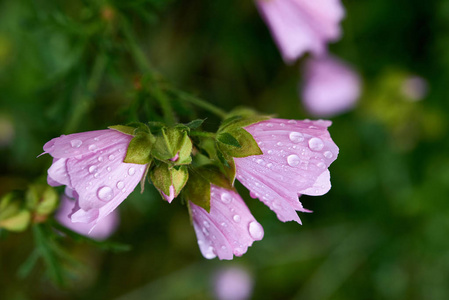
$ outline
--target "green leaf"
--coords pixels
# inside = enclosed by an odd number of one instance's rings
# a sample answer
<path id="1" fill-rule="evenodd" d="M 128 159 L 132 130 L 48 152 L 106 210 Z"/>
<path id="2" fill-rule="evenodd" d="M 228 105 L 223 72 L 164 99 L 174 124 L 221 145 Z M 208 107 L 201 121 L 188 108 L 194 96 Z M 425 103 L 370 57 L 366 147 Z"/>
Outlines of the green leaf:
<path id="1" fill-rule="evenodd" d="M 198 173 L 213 184 L 227 189 L 233 189 L 232 184 L 220 170 L 218 166 L 212 165 L 206 165 L 197 169 Z"/>
<path id="2" fill-rule="evenodd" d="M 231 134 L 227 132 L 224 132 L 217 135 L 217 140 L 222 143 L 228 145 L 235 147 L 240 148 L 242 147 L 238 140 Z"/>
<path id="3" fill-rule="evenodd" d="M 196 129 L 200 127 L 206 119 L 197 119 L 195 120 L 194 120 L 186 124 L 186 126 L 190 128 L 191 129 Z"/>
<path id="4" fill-rule="evenodd" d="M 148 164 L 151 160 L 151 153 L 155 139 L 150 133 L 140 132 L 130 141 L 124 161 L 125 163 L 144 164 Z"/>
<path id="5" fill-rule="evenodd" d="M 263 153 L 257 144 L 252 135 L 242 128 L 238 128 L 230 132 L 238 141 L 242 148 L 238 148 L 224 144 L 219 144 L 218 147 L 223 153 L 232 157 L 245 157 L 253 155 L 259 155 L 263 154 Z"/>
<path id="6" fill-rule="evenodd" d="M 208 212 L 210 212 L 210 182 L 198 173 L 197 170 L 192 170 L 189 173 L 189 179 L 185 187 L 185 198 L 193 203 L 198 206 L 202 207 Z"/>

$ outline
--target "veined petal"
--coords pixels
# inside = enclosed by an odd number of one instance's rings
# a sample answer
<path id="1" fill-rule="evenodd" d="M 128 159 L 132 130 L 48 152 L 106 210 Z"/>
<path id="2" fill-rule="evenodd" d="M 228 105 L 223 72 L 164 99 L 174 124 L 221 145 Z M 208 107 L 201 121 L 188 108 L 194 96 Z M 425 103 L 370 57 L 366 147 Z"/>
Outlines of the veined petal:
<path id="1" fill-rule="evenodd" d="M 49 168 L 47 174 L 48 172 L 47 183 L 51 186 L 56 186 L 65 185 L 71 188 L 71 184 L 69 176 L 67 170 L 67 159 L 65 158 L 54 158 L 51 167 Z"/>
<path id="2" fill-rule="evenodd" d="M 264 233 L 262 227 L 254 218 L 244 202 L 238 194 L 234 191 L 211 185 L 211 209 L 209 213 L 202 208 L 189 201 L 194 228 L 197 236 L 200 249 L 205 258 L 210 259 L 217 257 L 228 260 L 233 259 L 233 255 L 240 256 L 246 253 L 248 247 L 252 245 L 253 241 L 262 240 Z"/>
<path id="3" fill-rule="evenodd" d="M 56 158 L 68 158 L 95 153 L 118 142 L 128 141 L 128 145 L 132 137 L 132 136 L 110 129 L 91 131 L 60 136 L 51 140 L 44 145 L 44 151 L 52 156 Z"/>
<path id="4" fill-rule="evenodd" d="M 288 221 L 292 220 L 301 223 L 295 211 L 309 211 L 304 209 L 298 199 L 298 194 L 321 195 L 327 192 L 330 187 L 330 176 L 328 170 L 329 165 L 335 160 L 338 154 L 338 148 L 332 140 L 327 129 L 331 122 L 322 120 L 316 121 L 301 121 L 277 119 L 273 119 L 250 125 L 245 129 L 254 137 L 264 155 L 251 156 L 243 158 L 235 158 L 237 179 L 250 190 L 252 196 L 258 198 L 275 212 L 281 221 Z"/>

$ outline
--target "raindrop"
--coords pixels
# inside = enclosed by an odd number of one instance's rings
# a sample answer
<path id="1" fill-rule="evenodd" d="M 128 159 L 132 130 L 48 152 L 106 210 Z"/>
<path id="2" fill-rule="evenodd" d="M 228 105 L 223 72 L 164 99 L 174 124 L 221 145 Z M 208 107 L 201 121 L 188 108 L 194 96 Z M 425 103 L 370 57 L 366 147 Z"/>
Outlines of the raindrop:
<path id="1" fill-rule="evenodd" d="M 319 151 L 323 149 L 324 145 L 323 141 L 319 138 L 313 137 L 315 138 L 311 138 L 308 143 L 309 144 L 309 148 L 314 151 Z"/>
<path id="2" fill-rule="evenodd" d="M 289 120 L 288 123 L 291 124 L 296 124 L 297 123 L 296 120 Z"/>
<path id="3" fill-rule="evenodd" d="M 97 150 L 97 146 L 93 144 L 91 144 L 88 148 L 89 151 L 96 151 Z"/>
<path id="4" fill-rule="evenodd" d="M 239 221 L 240 223 L 241 217 L 238 215 L 234 215 L 233 218 L 234 221 L 238 223 Z"/>
<path id="5" fill-rule="evenodd" d="M 268 154 L 272 154 L 274 152 L 272 150 L 268 150 L 267 152 Z"/>
<path id="6" fill-rule="evenodd" d="M 91 165 L 88 170 L 91 174 L 97 171 L 97 166 L 93 165 Z"/>
<path id="7" fill-rule="evenodd" d="M 135 169 L 136 168 L 132 167 L 128 169 L 128 174 L 131 176 L 135 174 Z"/>
<path id="8" fill-rule="evenodd" d="M 99 156 L 98 159 L 99 162 L 102 162 L 103 161 L 103 157 Z"/>
<path id="9" fill-rule="evenodd" d="M 205 258 L 208 259 L 212 259 L 216 257 L 215 250 L 212 246 L 209 246 L 207 250 L 206 249 L 205 253 L 203 253 Z"/>
<path id="10" fill-rule="evenodd" d="M 207 221 L 203 221 L 203 225 L 207 228 L 211 227 L 210 226 L 210 225 Z"/>
<path id="11" fill-rule="evenodd" d="M 289 155 L 287 158 L 287 162 L 290 166 L 294 167 L 298 165 L 300 162 L 300 158 L 296 155 L 292 154 L 294 155 Z"/>
<path id="12" fill-rule="evenodd" d="M 262 164 L 263 162 L 263 160 L 261 159 L 257 159 L 256 162 L 258 164 Z"/>
<path id="13" fill-rule="evenodd" d="M 120 181 L 118 181 L 116 185 L 118 189 L 122 189 L 124 186 L 124 182 Z"/>
<path id="14" fill-rule="evenodd" d="M 104 186 L 100 188 L 99 188 L 97 192 L 97 195 L 99 199 L 105 201 L 109 201 L 114 197 L 114 193 L 112 189 L 108 186 Z"/>
<path id="15" fill-rule="evenodd" d="M 325 153 L 324 151 L 324 156 L 329 159 L 331 159 L 333 156 L 332 152 L 328 151 L 326 151 Z"/>
<path id="16" fill-rule="evenodd" d="M 202 230 L 205 236 L 209 236 L 209 232 L 207 228 L 203 227 Z"/>
<path id="17" fill-rule="evenodd" d="M 111 155 L 110 154 L 108 158 L 110 161 L 114 160 L 115 156 L 112 154 Z"/>
<path id="18" fill-rule="evenodd" d="M 98 141 L 100 140 L 96 137 L 95 139 L 94 137 L 94 141 Z"/>
<path id="19" fill-rule="evenodd" d="M 73 140 L 70 142 L 72 147 L 74 148 L 78 148 L 82 145 L 82 141 L 77 139 L 76 139 L 74 140 Z"/>
<path id="20" fill-rule="evenodd" d="M 107 167 L 107 171 L 110 172 L 111 171 L 111 167 Z"/>
<path id="21" fill-rule="evenodd" d="M 252 238 L 256 239 L 254 240 L 261 240 L 264 234 L 262 226 L 261 226 L 258 222 L 254 221 L 249 224 L 249 232 Z"/>
<path id="22" fill-rule="evenodd" d="M 289 135 L 289 139 L 294 143 L 298 143 L 304 141 L 304 137 L 303 134 L 302 134 L 298 132 L 291 132 Z"/>
<path id="23" fill-rule="evenodd" d="M 280 126 L 283 127 L 286 125 L 284 123 L 280 123 Z"/>
<path id="24" fill-rule="evenodd" d="M 221 196 L 221 201 L 224 203 L 228 204 L 232 201 L 232 197 L 231 196 L 229 193 L 223 193 Z"/>
<path id="25" fill-rule="evenodd" d="M 318 167 L 322 169 L 326 168 L 326 164 L 322 162 L 320 162 L 317 164 L 317 168 Z"/>
<path id="26" fill-rule="evenodd" d="M 270 163 L 266 165 L 270 170 L 273 166 L 273 165 L 274 164 Z"/>
<path id="27" fill-rule="evenodd" d="M 94 176 L 94 178 L 98 178 L 99 177 L 99 173 L 95 173 Z"/>
<path id="28" fill-rule="evenodd" d="M 227 224 L 224 222 L 222 222 L 221 225 L 223 227 L 227 227 Z"/>
<path id="29" fill-rule="evenodd" d="M 226 250 L 227 249 L 226 246 L 222 246 L 221 248 L 222 250 Z"/>
<path id="30" fill-rule="evenodd" d="M 277 146 L 281 146 L 284 145 L 280 142 L 276 143 Z"/>
<path id="31" fill-rule="evenodd" d="M 269 127 L 273 127 L 274 125 L 270 123 L 269 123 L 265 126 Z"/>

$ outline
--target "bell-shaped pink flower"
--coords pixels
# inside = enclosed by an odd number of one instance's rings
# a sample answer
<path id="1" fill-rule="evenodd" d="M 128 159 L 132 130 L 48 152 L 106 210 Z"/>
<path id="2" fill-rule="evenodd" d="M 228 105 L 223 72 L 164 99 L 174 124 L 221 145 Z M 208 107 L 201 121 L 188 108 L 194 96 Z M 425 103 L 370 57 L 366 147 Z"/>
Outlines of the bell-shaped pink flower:
<path id="1" fill-rule="evenodd" d="M 327 129 L 331 125 L 331 121 L 312 121 L 308 120 L 302 121 L 278 119 L 271 119 L 245 127 L 258 144 L 264 154 L 240 158 L 234 158 L 235 162 L 237 179 L 249 190 L 252 197 L 258 198 L 277 214 L 278 218 L 284 222 L 293 220 L 301 223 L 296 211 L 310 212 L 304 208 L 298 199 L 299 194 L 314 195 L 324 195 L 330 188 L 330 174 L 328 170 L 329 165 L 336 159 L 339 149 L 332 140 Z"/>
<path id="2" fill-rule="evenodd" d="M 343 18 L 345 13 L 340 0 L 255 0 L 260 12 L 268 26 L 286 63 L 291 64 L 306 52 L 309 51 L 316 55 L 320 55 L 326 52 L 327 49 L 326 44 L 331 41 L 335 41 L 339 39 L 341 35 L 341 30 L 339 24 Z"/>
<path id="3" fill-rule="evenodd" d="M 302 95 L 304 106 L 312 115 L 322 117 L 327 117 L 348 111 L 354 107 L 360 96 L 361 88 L 361 81 L 359 75 L 349 66 L 343 62 L 331 56 L 324 56 L 317 58 L 309 58 L 304 65 L 304 80 L 302 86 Z"/>
<path id="4" fill-rule="evenodd" d="M 48 169 L 48 184 L 53 186 L 66 185 L 73 194 L 76 200 L 76 208 L 71 216 L 72 222 L 91 223 L 92 227 L 108 215 L 129 195 L 140 181 L 145 171 L 146 165 L 123 163 L 129 143 L 133 137 L 115 130 L 109 129 L 65 135 L 53 139 L 44 145 L 44 151 L 54 157 L 52 166 Z"/>
<path id="5" fill-rule="evenodd" d="M 190 209 L 194 227 L 197 237 L 200 250 L 205 258 L 211 259 L 217 256 L 221 259 L 229 260 L 233 259 L 233 255 L 240 256 L 246 253 L 248 247 L 252 245 L 253 241 L 262 240 L 264 233 L 263 228 L 255 219 L 239 194 L 233 191 L 211 184 L 211 188 L 210 213 L 198 206 L 190 202 Z"/>
<path id="6" fill-rule="evenodd" d="M 119 217 L 117 209 L 113 211 L 104 218 L 98 222 L 94 229 L 93 228 L 91 232 L 92 225 L 87 223 L 76 223 L 72 222 L 69 216 L 70 215 L 75 204 L 75 200 L 71 199 L 66 195 L 63 195 L 58 209 L 55 215 L 55 219 L 60 223 L 66 227 L 78 233 L 89 237 L 98 240 L 102 240 L 106 239 L 113 234 L 116 230 L 118 226 L 119 222 Z"/>
<path id="7" fill-rule="evenodd" d="M 236 266 L 232 266 L 234 267 L 229 267 L 219 270 L 215 276 L 214 285 L 214 289 L 215 295 L 218 300 L 243 300 L 250 299 L 253 291 L 254 281 L 250 273 L 246 269 Z"/>

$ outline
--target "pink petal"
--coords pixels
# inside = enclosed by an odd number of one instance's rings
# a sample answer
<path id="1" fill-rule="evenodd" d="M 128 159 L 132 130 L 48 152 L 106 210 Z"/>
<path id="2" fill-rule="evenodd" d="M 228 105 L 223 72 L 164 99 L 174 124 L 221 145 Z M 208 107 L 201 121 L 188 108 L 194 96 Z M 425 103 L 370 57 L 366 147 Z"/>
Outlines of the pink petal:
<path id="1" fill-rule="evenodd" d="M 293 221 L 301 223 L 296 211 L 309 211 L 304 209 L 298 199 L 298 194 L 321 195 L 327 192 L 330 187 L 328 168 L 338 155 L 338 148 L 332 140 L 326 128 L 331 125 L 331 121 L 301 121 L 277 119 L 272 119 L 251 125 L 245 128 L 254 137 L 264 155 L 251 156 L 243 158 L 235 158 L 237 179 L 250 190 L 252 196 L 258 198 L 275 212 L 281 221 Z"/>
<path id="2" fill-rule="evenodd" d="M 214 288 L 215 294 L 218 300 L 241 300 L 250 299 L 253 289 L 254 281 L 250 273 L 246 269 L 236 266 L 222 269 L 216 274 L 214 284 Z"/>
<path id="3" fill-rule="evenodd" d="M 171 203 L 172 201 L 175 197 L 175 192 L 174 187 L 172 184 L 169 188 L 169 193 L 170 191 L 169 195 L 167 195 L 163 192 L 161 190 L 161 192 L 163 196 L 167 202 Z"/>
<path id="4" fill-rule="evenodd" d="M 102 149 L 118 142 L 122 142 L 126 140 L 128 143 L 132 138 L 132 136 L 110 129 L 105 130 L 91 131 L 59 136 L 51 140 L 44 145 L 44 151 L 52 156 L 56 158 L 66 158 L 95 153 Z"/>
<path id="5" fill-rule="evenodd" d="M 82 214 L 93 214 L 88 212 L 93 209 L 99 209 L 98 216 L 98 220 L 102 219 L 117 207 L 134 189 L 141 179 L 145 171 L 145 165 L 123 163 L 129 141 L 124 140 L 97 152 L 85 155 L 79 158 L 69 158 L 67 162 L 67 167 L 73 189 L 78 193 L 78 202 L 80 210 L 71 217 L 74 222 L 74 218 L 83 219 Z"/>
<path id="6" fill-rule="evenodd" d="M 304 81 L 302 87 L 302 94 L 303 102 L 306 108 L 312 115 L 319 116 L 330 116 L 345 112 L 353 108 L 359 98 L 361 90 L 361 80 L 357 73 L 353 70 L 349 66 L 333 57 L 328 56 L 326 57 L 308 59 L 304 68 Z"/>
<path id="7" fill-rule="evenodd" d="M 233 259 L 233 255 L 240 256 L 246 253 L 248 247 L 252 245 L 253 241 L 262 240 L 264 233 L 262 227 L 254 218 L 244 202 L 238 194 L 234 191 L 211 185 L 211 209 L 209 214 L 202 208 L 190 202 L 190 207 L 195 231 L 197 236 L 200 249 L 205 258 L 210 259 L 217 257 L 228 260 Z"/>
<path id="8" fill-rule="evenodd" d="M 68 228 L 76 232 L 90 237 L 97 240 L 103 240 L 107 238 L 114 233 L 117 228 L 119 222 L 119 218 L 117 210 L 114 211 L 99 222 L 91 232 L 91 229 L 94 224 L 84 223 L 74 223 L 68 216 L 72 211 L 72 210 L 76 202 L 65 195 L 61 197 L 61 202 L 55 216 L 56 220 Z"/>
<path id="9" fill-rule="evenodd" d="M 65 185 L 70 187 L 71 185 L 70 179 L 67 172 L 67 168 L 66 163 L 67 163 L 67 159 L 63 158 L 65 159 L 54 158 L 51 166 L 48 170 L 48 172 L 47 183 L 51 186 L 56 186 Z"/>
<path id="10" fill-rule="evenodd" d="M 317 55 L 323 54 L 326 50 L 326 43 L 330 41 L 334 41 L 340 38 L 341 32 L 339 24 L 344 16 L 344 9 L 339 0 L 255 0 L 261 14 L 265 20 L 279 48 L 286 63 L 292 63 L 308 50 Z"/>

